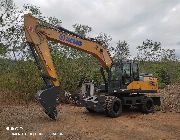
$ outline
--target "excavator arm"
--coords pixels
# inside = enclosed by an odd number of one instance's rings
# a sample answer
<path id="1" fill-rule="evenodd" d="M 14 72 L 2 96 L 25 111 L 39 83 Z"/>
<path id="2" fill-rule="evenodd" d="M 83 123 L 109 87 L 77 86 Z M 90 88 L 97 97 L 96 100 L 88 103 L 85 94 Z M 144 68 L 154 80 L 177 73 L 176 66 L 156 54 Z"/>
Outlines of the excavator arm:
<path id="1" fill-rule="evenodd" d="M 30 14 L 26 14 L 24 17 L 24 23 L 25 35 L 28 43 L 30 43 L 33 47 L 41 62 L 45 71 L 47 72 L 48 76 L 52 78 L 52 84 L 55 86 L 59 86 L 60 84 L 58 80 L 57 79 L 57 73 L 54 67 L 53 63 L 48 44 L 48 41 L 55 41 L 56 43 L 60 43 L 62 44 L 93 55 L 95 57 L 96 57 L 104 68 L 110 68 L 112 64 L 112 60 L 108 51 L 108 50 L 103 47 L 103 46 L 92 39 L 84 38 L 79 35 L 69 31 L 61 27 L 54 27 L 50 28 L 46 27 L 42 27 L 39 23 L 39 19 L 37 19 Z"/>
<path id="2" fill-rule="evenodd" d="M 87 53 L 92 55 L 99 60 L 99 61 L 103 68 L 110 68 L 112 64 L 112 60 L 109 53 L 107 49 L 105 48 L 99 43 L 94 39 L 91 38 L 91 39 L 83 37 L 68 30 L 61 27 L 55 27 L 51 25 L 49 26 L 44 25 L 44 26 L 40 24 L 41 21 L 30 14 L 26 14 L 25 16 L 24 14 L 24 27 L 26 39 L 29 44 L 32 51 L 35 59 L 38 64 L 40 70 L 45 72 L 42 77 L 45 82 L 48 89 L 38 92 L 38 99 L 45 110 L 49 117 L 55 119 L 57 115 L 57 112 L 55 108 L 56 106 L 56 102 L 58 91 L 57 87 L 59 87 L 60 83 L 58 79 L 58 76 L 53 63 L 52 58 L 48 44 L 48 41 L 53 41 L 76 49 Z"/>

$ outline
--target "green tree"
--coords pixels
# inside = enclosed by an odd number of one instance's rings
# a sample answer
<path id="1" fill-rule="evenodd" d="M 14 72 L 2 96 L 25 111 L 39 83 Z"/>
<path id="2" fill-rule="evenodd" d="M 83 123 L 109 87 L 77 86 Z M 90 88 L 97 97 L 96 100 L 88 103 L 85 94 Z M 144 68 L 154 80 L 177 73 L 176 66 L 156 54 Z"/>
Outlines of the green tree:
<path id="1" fill-rule="evenodd" d="M 98 42 L 105 48 L 107 48 L 111 51 L 113 49 L 111 45 L 112 37 L 109 35 L 105 33 L 101 33 L 97 35 L 98 36 L 94 38 L 98 41 L 96 42 Z"/>
<path id="2" fill-rule="evenodd" d="M 155 72 L 157 73 L 159 78 L 159 82 L 164 84 L 167 85 L 171 83 L 171 78 L 166 68 L 164 67 L 162 68 L 161 68 L 157 71 Z"/>
<path id="3" fill-rule="evenodd" d="M 86 37 L 88 33 L 90 33 L 92 30 L 92 28 L 87 25 L 75 24 L 73 25 L 74 31 L 74 32 L 82 36 L 82 37 Z"/>
<path id="4" fill-rule="evenodd" d="M 5 47 L 6 47 L 6 52 L 2 54 L 4 55 L 2 56 L 6 56 L 6 55 L 9 51 L 10 50 L 14 56 L 15 58 L 15 51 L 11 45 L 10 47 L 10 41 L 12 42 L 15 40 L 9 36 L 11 35 L 11 37 L 15 29 L 12 27 L 15 22 L 16 24 L 17 17 L 15 15 L 17 12 L 18 11 L 13 2 L 13 0 L 2 0 L 0 3 L 0 8 L 1 12 L 0 19 L 0 43 L 3 44 L 7 44 L 2 46 Z M 6 39 L 9 38 L 9 41 Z"/>
<path id="5" fill-rule="evenodd" d="M 144 40 L 142 45 L 137 47 L 137 55 L 136 59 L 140 61 L 152 61 L 156 62 L 161 61 L 175 61 L 177 58 L 175 54 L 175 49 L 162 49 L 161 44 L 162 43 L 158 42 L 147 39 L 145 42 Z"/>
<path id="6" fill-rule="evenodd" d="M 158 79 L 159 88 L 160 87 L 162 88 L 169 84 L 179 80 L 179 62 L 177 61 L 176 60 L 175 50 L 171 49 L 162 49 L 161 44 L 160 42 L 155 42 L 151 40 L 145 40 L 142 45 L 137 47 L 138 51 L 137 61 L 138 60 L 139 60 L 140 66 L 140 71 L 144 73 L 153 73 Z"/>
<path id="7" fill-rule="evenodd" d="M 140 61 L 160 61 L 161 59 L 161 43 L 159 42 L 154 41 L 147 39 L 145 42 L 144 40 L 142 45 L 137 47 L 137 51 L 138 51 L 136 59 Z"/>
<path id="8" fill-rule="evenodd" d="M 161 60 L 164 61 L 176 61 L 177 59 L 175 52 L 175 49 L 162 49 L 161 56 Z"/>
<path id="9" fill-rule="evenodd" d="M 19 59 L 25 59 L 29 54 L 28 50 L 28 46 L 25 42 L 25 37 L 23 27 L 23 17 L 24 13 L 30 12 L 31 13 L 34 15 L 39 15 L 41 14 L 39 9 L 35 6 L 26 5 L 21 9 L 17 8 L 13 1 L 14 0 L 2 0 L 1 3 L 0 8 L 3 12 L 4 11 L 1 15 L 0 20 L 1 21 L 0 24 L 2 28 L 0 30 L 1 35 L 1 39 L 0 42 L 6 45 L 4 46 L 7 48 L 6 57 L 12 58 L 16 60 Z"/>
<path id="10" fill-rule="evenodd" d="M 3 43 L 0 43 L 0 56 L 3 57 L 4 57 L 7 52 L 7 49 Z"/>
<path id="11" fill-rule="evenodd" d="M 114 52 L 113 60 L 116 61 L 126 59 L 128 59 L 130 56 L 129 46 L 127 42 L 125 41 L 121 41 L 119 40 L 115 49 Z"/>
<path id="12" fill-rule="evenodd" d="M 92 28 L 87 25 L 75 24 L 73 25 L 74 31 L 74 32 L 78 34 L 84 38 L 86 37 L 87 39 L 87 35 L 92 31 Z M 70 49 L 69 53 L 70 51 L 71 55 L 75 56 L 76 58 L 83 57 L 83 58 L 88 57 L 90 59 L 93 57 L 84 52 L 80 51 L 76 49 L 71 49 L 70 47 L 69 51 Z"/>

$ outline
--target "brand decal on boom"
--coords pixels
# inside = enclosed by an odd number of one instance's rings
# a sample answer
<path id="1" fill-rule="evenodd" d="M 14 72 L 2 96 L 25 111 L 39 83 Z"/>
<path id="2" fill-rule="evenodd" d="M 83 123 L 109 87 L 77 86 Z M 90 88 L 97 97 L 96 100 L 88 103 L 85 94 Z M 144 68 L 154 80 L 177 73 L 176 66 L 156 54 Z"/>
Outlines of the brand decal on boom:
<path id="1" fill-rule="evenodd" d="M 70 43 L 75 45 L 82 46 L 82 42 L 74 38 L 61 34 L 59 37 L 60 42 L 61 41 Z"/>

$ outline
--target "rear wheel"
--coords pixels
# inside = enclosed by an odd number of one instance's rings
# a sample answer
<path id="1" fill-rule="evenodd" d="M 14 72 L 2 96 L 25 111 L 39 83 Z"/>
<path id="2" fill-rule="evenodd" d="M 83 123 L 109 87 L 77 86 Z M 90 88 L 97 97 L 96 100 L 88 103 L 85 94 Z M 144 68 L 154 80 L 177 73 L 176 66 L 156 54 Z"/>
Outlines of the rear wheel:
<path id="1" fill-rule="evenodd" d="M 141 109 L 141 111 L 144 113 L 148 113 L 146 114 L 154 112 L 154 104 L 152 98 L 148 97 L 145 97 L 142 102 Z"/>
<path id="2" fill-rule="evenodd" d="M 107 96 L 106 101 L 106 107 L 105 112 L 106 110 L 107 115 L 114 118 L 120 116 L 122 112 L 122 104 L 120 99 L 114 96 Z"/>

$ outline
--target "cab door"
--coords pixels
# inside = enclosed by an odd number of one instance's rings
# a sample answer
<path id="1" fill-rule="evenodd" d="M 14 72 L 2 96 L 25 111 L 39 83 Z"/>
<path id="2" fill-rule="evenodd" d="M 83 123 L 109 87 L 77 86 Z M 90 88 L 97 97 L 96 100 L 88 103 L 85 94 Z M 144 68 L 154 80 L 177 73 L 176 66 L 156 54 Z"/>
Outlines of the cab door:
<path id="1" fill-rule="evenodd" d="M 132 73 L 133 81 L 139 81 L 139 68 L 137 63 L 132 63 L 131 65 L 131 69 Z"/>
<path id="2" fill-rule="evenodd" d="M 109 87 L 108 92 L 109 90 L 112 94 L 112 91 L 114 93 L 115 92 L 119 92 L 122 86 L 122 81 L 121 83 L 122 79 L 122 66 L 118 63 L 119 64 L 114 64 L 111 68 L 111 75 L 109 81 Z"/>
<path id="3" fill-rule="evenodd" d="M 123 66 L 122 81 L 123 85 L 126 87 L 132 80 L 132 76 L 131 67 L 131 63 L 124 63 Z"/>

